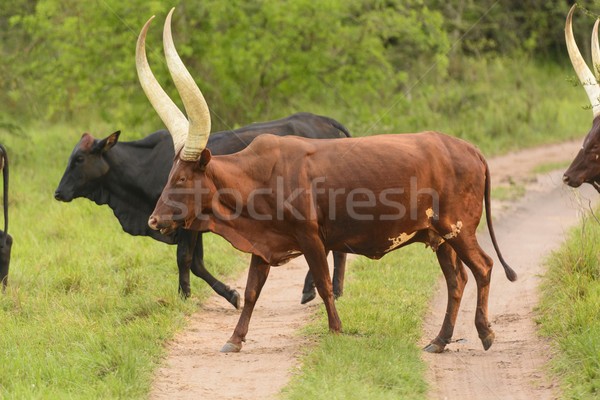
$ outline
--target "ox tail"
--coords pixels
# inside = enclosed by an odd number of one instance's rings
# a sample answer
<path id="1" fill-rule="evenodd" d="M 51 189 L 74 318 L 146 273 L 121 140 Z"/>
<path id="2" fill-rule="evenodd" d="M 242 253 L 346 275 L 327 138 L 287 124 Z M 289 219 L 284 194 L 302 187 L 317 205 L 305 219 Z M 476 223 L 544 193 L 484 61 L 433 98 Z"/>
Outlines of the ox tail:
<path id="1" fill-rule="evenodd" d="M 504 269 L 506 275 L 509 281 L 516 281 L 517 275 L 515 271 L 507 264 L 502 255 L 499 248 L 495 235 L 492 222 L 491 209 L 491 178 L 489 168 L 486 161 L 482 157 L 485 167 L 486 178 L 485 187 L 485 195 L 484 200 L 485 204 L 486 220 L 492 243 L 499 259 Z"/>
<path id="2" fill-rule="evenodd" d="M 2 239 L 0 243 L 0 248 L 5 246 L 8 235 L 7 228 L 8 230 L 8 192 L 9 174 L 9 170 L 7 154 L 5 147 L 0 143 L 0 150 L 2 154 L 0 156 L 2 160 L 1 164 L 4 166 L 2 167 L 3 173 L 3 197 L 4 219 L 4 234 Z"/>
<path id="3" fill-rule="evenodd" d="M 329 121 L 333 127 L 334 127 L 340 131 L 347 137 L 352 137 L 346 127 L 336 120 L 331 118 L 329 118 Z"/>

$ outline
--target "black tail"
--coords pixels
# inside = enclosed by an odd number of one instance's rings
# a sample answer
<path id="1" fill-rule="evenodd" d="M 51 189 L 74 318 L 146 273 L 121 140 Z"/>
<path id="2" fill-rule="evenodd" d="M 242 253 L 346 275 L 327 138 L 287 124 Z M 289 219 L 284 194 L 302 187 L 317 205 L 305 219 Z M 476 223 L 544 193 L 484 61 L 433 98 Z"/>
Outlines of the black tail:
<path id="1" fill-rule="evenodd" d="M 486 219 L 492 243 L 499 259 L 504 268 L 507 278 L 511 281 L 515 281 L 517 278 L 517 274 L 504 260 L 497 243 L 492 223 L 490 194 L 491 196 L 491 179 L 489 169 L 487 162 L 483 159 L 486 170 L 485 195 L 484 201 L 485 205 Z"/>
<path id="2" fill-rule="evenodd" d="M 347 137 L 352 137 L 346 127 L 340 123 L 336 120 L 331 118 L 329 118 L 329 120 L 332 126 L 333 126 L 340 131 Z"/>
<path id="3" fill-rule="evenodd" d="M 3 165 L 3 197 L 4 219 L 4 235 L 0 243 L 0 247 L 4 247 L 8 236 L 8 195 L 9 173 L 9 168 L 7 154 L 5 147 L 0 143 L 0 149 L 2 153 L 0 156 L 3 161 L 2 163 Z"/>

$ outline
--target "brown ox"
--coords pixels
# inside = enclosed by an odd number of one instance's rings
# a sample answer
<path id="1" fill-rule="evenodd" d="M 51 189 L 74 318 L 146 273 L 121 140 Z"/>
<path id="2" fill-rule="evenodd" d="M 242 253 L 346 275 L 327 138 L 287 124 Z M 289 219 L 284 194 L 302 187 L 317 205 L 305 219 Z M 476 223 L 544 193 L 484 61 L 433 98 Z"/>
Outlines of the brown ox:
<path id="1" fill-rule="evenodd" d="M 578 48 L 574 38 L 572 27 L 572 15 L 577 6 L 575 3 L 570 10 L 566 19 L 565 36 L 568 52 L 573 66 L 581 83 L 589 97 L 593 111 L 593 120 L 592 127 L 585 138 L 582 147 L 563 176 L 563 182 L 573 187 L 578 187 L 585 182 L 593 185 L 600 193 L 600 85 L 598 81 L 600 77 L 600 48 L 598 40 L 598 27 L 600 20 L 595 21 L 592 34 L 592 59 L 596 77 L 592 73 L 586 64 Z"/>
<path id="2" fill-rule="evenodd" d="M 311 140 L 261 135 L 247 149 L 232 155 L 211 157 L 210 151 L 204 148 L 209 131 L 194 135 L 190 130 L 188 140 L 173 166 L 166 186 L 149 221 L 150 227 L 168 232 L 182 225 L 187 229 L 216 232 L 238 249 L 252 254 L 242 314 L 233 334 L 221 351 L 239 351 L 246 336 L 252 311 L 271 267 L 283 264 L 291 258 L 304 254 L 327 311 L 330 331 L 337 333 L 343 329 L 334 304 L 326 254 L 330 250 L 355 253 L 376 259 L 391 251 L 415 242 L 425 243 L 435 250 L 449 289 L 447 311 L 440 333 L 425 349 L 432 352 L 441 352 L 451 338 L 467 275 L 463 262 L 472 270 L 478 290 L 475 324 L 486 351 L 495 339 L 486 315 L 492 264 L 492 260 L 478 245 L 475 234 L 485 203 L 488 226 L 494 247 L 509 279 L 516 280 L 516 274 L 503 260 L 495 240 L 490 211 L 490 178 L 487 163 L 477 148 L 459 139 L 434 132 L 336 140 Z M 191 77 L 175 53 L 170 33 L 170 13 L 165 23 L 164 46 L 168 65 L 191 121 L 204 121 L 209 112 Z M 137 57 L 142 87 L 154 80 L 143 57 Z M 138 46 L 143 46 L 147 24 L 140 35 Z"/>

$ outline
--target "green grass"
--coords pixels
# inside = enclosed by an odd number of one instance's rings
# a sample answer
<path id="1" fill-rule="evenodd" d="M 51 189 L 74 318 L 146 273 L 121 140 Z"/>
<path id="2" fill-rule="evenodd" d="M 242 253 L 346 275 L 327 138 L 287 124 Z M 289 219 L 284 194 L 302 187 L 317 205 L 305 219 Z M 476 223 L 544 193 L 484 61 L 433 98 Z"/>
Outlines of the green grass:
<path id="1" fill-rule="evenodd" d="M 153 371 L 164 354 L 164 341 L 185 326 L 187 316 L 197 309 L 198 302 L 212 292 L 199 278 L 192 277 L 193 297 L 187 301 L 181 300 L 177 292 L 177 268 L 175 260 L 175 247 L 159 243 L 148 238 L 134 237 L 123 232 L 108 206 L 99 207 L 84 198 L 67 204 L 54 201 L 53 194 L 66 164 L 67 158 L 83 130 L 57 126 L 49 129 L 35 128 L 26 130 L 27 136 L 5 136 L 2 141 L 8 150 L 10 159 L 10 233 L 14 239 L 8 291 L 0 297 L 0 397 L 4 399 L 51 399 L 80 398 L 90 399 L 145 398 L 150 386 Z M 205 235 L 205 250 L 207 267 L 224 281 L 248 264 L 222 239 L 213 235 Z"/>
<path id="2" fill-rule="evenodd" d="M 433 253 L 418 244 L 390 253 L 378 262 L 361 257 L 349 267 L 344 294 L 336 303 L 343 326 L 344 333 L 337 336 L 328 333 L 327 320 L 323 305 L 317 320 L 306 328 L 306 333 L 314 339 L 314 345 L 303 359 L 303 366 L 299 373 L 284 390 L 283 397 L 289 399 L 371 399 L 425 398 L 428 387 L 423 375 L 427 367 L 421 358 L 421 349 L 416 345 L 421 336 L 422 321 L 439 272 L 439 266 Z"/>
<path id="3" fill-rule="evenodd" d="M 552 360 L 549 367 L 561 385 L 563 399 L 597 399 L 600 395 L 600 227 L 600 223 L 590 216 L 583 220 L 582 224 L 571 232 L 565 244 L 558 250 L 552 253 L 547 262 L 549 268 L 544 278 L 541 301 L 539 308 L 540 314 L 538 321 L 541 325 L 541 333 L 552 340 L 553 349 Z"/>

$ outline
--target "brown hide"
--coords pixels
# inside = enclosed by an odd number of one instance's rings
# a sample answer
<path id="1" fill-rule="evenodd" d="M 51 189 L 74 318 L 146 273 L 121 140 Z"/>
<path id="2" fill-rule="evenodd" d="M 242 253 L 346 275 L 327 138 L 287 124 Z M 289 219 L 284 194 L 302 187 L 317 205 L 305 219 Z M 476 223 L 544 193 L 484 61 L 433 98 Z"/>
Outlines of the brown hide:
<path id="1" fill-rule="evenodd" d="M 301 253 L 302 236 L 317 235 L 327 249 L 360 254 L 373 258 L 379 258 L 388 252 L 399 235 L 428 230 L 438 236 L 449 235 L 459 220 L 463 230 L 475 230 L 482 213 L 486 165 L 479 151 L 473 146 L 459 139 L 433 132 L 417 134 L 385 135 L 336 141 L 279 138 L 264 134 L 246 150 L 234 155 L 213 157 L 202 173 L 195 164 L 178 160 L 178 164 L 185 165 L 193 176 L 192 181 L 203 188 L 210 187 L 210 193 L 202 198 L 213 199 L 218 188 L 233 188 L 239 195 L 221 194 L 216 208 L 211 200 L 202 211 L 195 208 L 195 196 L 169 194 L 170 201 L 186 203 L 189 211 L 184 225 L 195 230 L 210 230 L 221 235 L 241 251 L 256 254 L 272 265 L 278 265 L 289 258 L 290 253 Z M 234 215 L 240 199 L 245 203 L 240 216 L 229 221 L 216 216 Z M 172 212 L 159 201 L 154 214 L 165 216 Z M 251 217 L 247 199 L 254 199 L 254 208 L 263 221 Z M 432 191 L 440 199 L 435 215 L 428 215 L 434 208 Z M 352 209 L 354 218 L 347 211 L 347 201 L 357 203 Z M 273 189 L 268 193 L 256 193 L 257 189 Z M 194 218 L 199 210 L 208 218 Z"/>
<path id="2" fill-rule="evenodd" d="M 234 334 L 223 351 L 239 351 L 246 334 L 251 313 L 271 265 L 279 265 L 296 256 L 304 253 L 328 313 L 330 330 L 337 333 L 342 328 L 331 295 L 331 286 L 325 255 L 328 250 L 359 254 L 378 259 L 388 252 L 414 242 L 424 242 L 435 250 L 446 278 L 450 294 L 447 314 L 440 333 L 426 350 L 440 352 L 451 338 L 463 288 L 467 278 L 462 261 L 472 270 L 478 285 L 478 308 L 476 314 L 476 326 L 485 349 L 490 347 L 494 338 L 487 316 L 487 300 L 492 261 L 477 244 L 475 233 L 485 203 L 488 216 L 487 221 L 495 248 L 510 280 L 516 279 L 516 275 L 502 259 L 493 232 L 489 207 L 489 173 L 486 162 L 478 149 L 465 141 L 436 132 L 425 132 L 416 134 L 385 135 L 339 140 L 315 140 L 292 137 L 260 136 L 245 150 L 232 155 L 210 157 L 207 149 L 197 162 L 176 161 L 164 191 L 149 222 L 152 227 L 169 230 L 183 223 L 187 229 L 216 232 L 239 250 L 253 254 L 246 291 L 244 310 Z"/>

